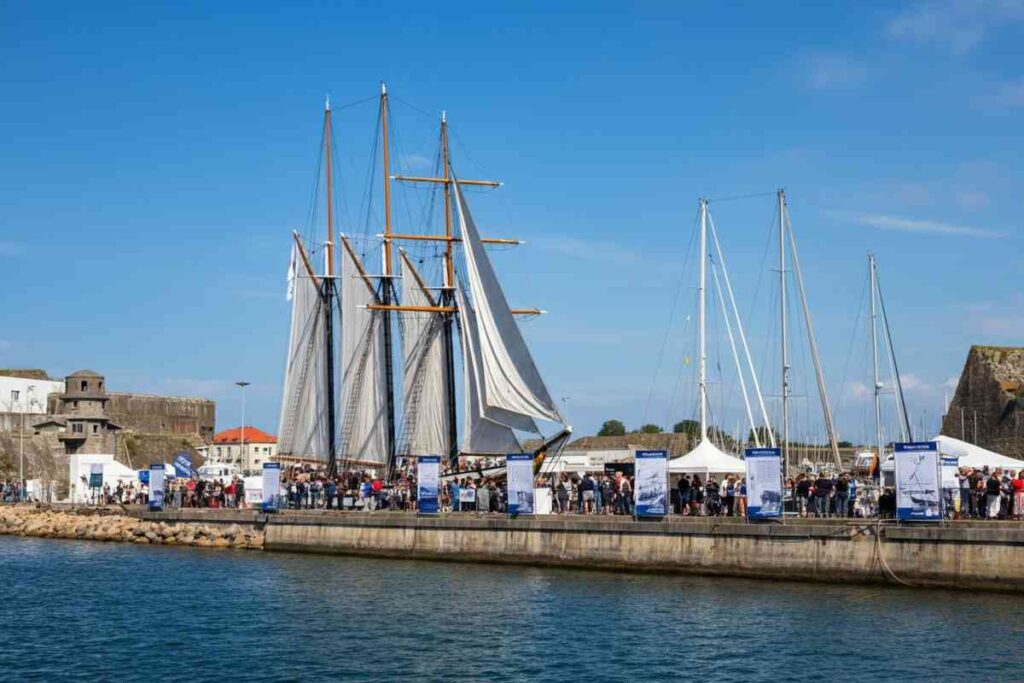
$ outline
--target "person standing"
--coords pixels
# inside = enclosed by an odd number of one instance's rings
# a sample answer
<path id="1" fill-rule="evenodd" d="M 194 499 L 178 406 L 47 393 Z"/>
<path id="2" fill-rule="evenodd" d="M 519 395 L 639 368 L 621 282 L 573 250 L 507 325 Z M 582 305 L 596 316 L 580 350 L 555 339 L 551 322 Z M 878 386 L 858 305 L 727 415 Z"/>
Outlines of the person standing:
<path id="1" fill-rule="evenodd" d="M 833 482 L 824 472 L 820 472 L 818 477 L 815 482 L 815 490 L 816 516 L 823 518 L 828 517 L 831 494 L 833 489 Z"/>
<path id="2" fill-rule="evenodd" d="M 987 516 L 990 520 L 998 518 L 1000 510 L 1001 494 L 1002 484 L 997 474 L 998 470 L 993 472 L 985 482 L 985 492 L 987 499 Z"/>
<path id="3" fill-rule="evenodd" d="M 837 479 L 835 483 L 835 512 L 836 516 L 842 518 L 846 517 L 848 512 L 849 490 L 850 487 L 849 482 L 845 474 L 841 474 Z"/>

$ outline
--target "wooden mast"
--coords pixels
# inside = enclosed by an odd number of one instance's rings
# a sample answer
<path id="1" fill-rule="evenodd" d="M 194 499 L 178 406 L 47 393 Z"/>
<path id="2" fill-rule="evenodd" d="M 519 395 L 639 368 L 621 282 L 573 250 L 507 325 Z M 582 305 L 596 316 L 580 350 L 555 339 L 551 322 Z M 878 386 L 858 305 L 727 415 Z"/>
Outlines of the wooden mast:
<path id="1" fill-rule="evenodd" d="M 326 169 L 327 209 L 327 237 L 326 246 L 327 252 L 326 277 L 330 278 L 334 276 L 333 213 L 333 184 L 332 161 L 332 133 L 330 100 L 328 96 L 325 103 L 324 123 L 325 141 Z"/>

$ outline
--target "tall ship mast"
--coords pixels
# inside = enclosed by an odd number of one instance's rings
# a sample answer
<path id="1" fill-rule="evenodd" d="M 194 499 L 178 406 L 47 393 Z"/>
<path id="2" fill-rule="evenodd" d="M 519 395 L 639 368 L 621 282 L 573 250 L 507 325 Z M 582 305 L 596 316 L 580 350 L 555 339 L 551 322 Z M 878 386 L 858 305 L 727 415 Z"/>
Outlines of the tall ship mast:
<path id="1" fill-rule="evenodd" d="M 327 178 L 327 234 L 323 273 L 317 274 L 304 242 L 296 232 L 289 275 L 292 322 L 281 407 L 279 453 L 286 458 L 325 462 L 331 474 L 347 468 L 379 468 L 391 475 L 402 460 L 416 455 L 441 454 L 455 462 L 460 455 L 497 455 L 523 451 L 523 439 L 540 437 L 534 452 L 538 465 L 550 451 L 561 449 L 571 432 L 544 382 L 514 316 L 540 314 L 538 309 L 511 309 L 484 244 L 516 244 L 515 240 L 484 238 L 478 232 L 462 187 L 468 186 L 498 187 L 495 181 L 458 179 L 449 152 L 447 115 L 440 120 L 440 173 L 430 176 L 392 175 L 389 142 L 390 111 L 387 88 L 382 84 L 379 101 L 383 212 L 380 238 L 382 274 L 372 274 L 346 235 L 337 235 L 340 249 L 335 249 L 331 109 L 325 108 L 322 162 Z M 443 199 L 444 229 L 442 234 L 394 232 L 392 222 L 392 182 L 439 187 Z M 441 243 L 439 282 L 429 282 L 401 243 Z M 341 264 L 335 276 L 335 256 Z"/>

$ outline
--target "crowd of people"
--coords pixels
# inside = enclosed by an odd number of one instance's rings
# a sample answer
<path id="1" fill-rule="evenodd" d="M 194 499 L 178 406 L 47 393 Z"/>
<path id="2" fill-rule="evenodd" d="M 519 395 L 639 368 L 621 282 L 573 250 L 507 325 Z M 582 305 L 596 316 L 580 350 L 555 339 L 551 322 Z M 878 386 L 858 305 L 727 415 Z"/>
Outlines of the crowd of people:
<path id="1" fill-rule="evenodd" d="M 0 481 L 0 501 L 7 503 L 15 503 L 24 500 L 25 496 L 20 481 L 12 478 Z"/>
<path id="2" fill-rule="evenodd" d="M 948 490 L 944 492 L 948 508 L 956 509 L 958 517 L 981 519 L 1024 519 L 1024 469 L 1018 472 L 999 470 L 960 468 L 957 475 L 958 490 Z"/>

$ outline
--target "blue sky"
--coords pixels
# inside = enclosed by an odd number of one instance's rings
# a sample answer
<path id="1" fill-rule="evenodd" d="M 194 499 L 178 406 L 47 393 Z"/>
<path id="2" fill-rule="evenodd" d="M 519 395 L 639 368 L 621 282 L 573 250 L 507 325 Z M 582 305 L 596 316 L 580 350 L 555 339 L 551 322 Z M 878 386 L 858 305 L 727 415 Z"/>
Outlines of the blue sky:
<path id="1" fill-rule="evenodd" d="M 375 95 L 380 79 L 388 82 L 399 141 L 396 164 L 414 172 L 434 153 L 439 110 L 449 111 L 456 171 L 502 179 L 502 190 L 470 195 L 477 222 L 487 234 L 524 238 L 526 246 L 493 255 L 513 305 L 538 306 L 551 313 L 523 324 L 546 379 L 580 433 L 590 433 L 607 417 L 668 424 L 692 415 L 693 259 L 683 272 L 699 196 L 709 196 L 767 390 L 774 378 L 771 252 L 766 252 L 775 188 L 786 187 L 841 437 L 865 435 L 866 335 L 857 320 L 868 249 L 877 253 L 912 416 L 933 426 L 970 343 L 1020 344 L 1024 339 L 1023 251 L 1020 226 L 1024 99 L 1024 3 L 1016 0 L 896 3 L 515 3 L 502 6 L 450 3 L 260 3 L 2 4 L 0 27 L 0 285 L 7 294 L 0 318 L 0 366 L 42 367 L 57 375 L 86 366 L 106 373 L 111 388 L 215 397 L 222 428 L 240 419 L 235 379 L 249 379 L 248 421 L 275 430 L 288 322 L 283 286 L 291 229 L 307 227 L 324 93 L 335 102 L 344 230 L 358 234 L 368 228 L 363 197 L 377 110 L 372 102 L 343 109 L 339 106 Z M 727 371 L 716 411 L 730 429 L 740 413 L 726 399 Z M 421 196 L 413 195 L 395 221 L 411 220 Z"/>

